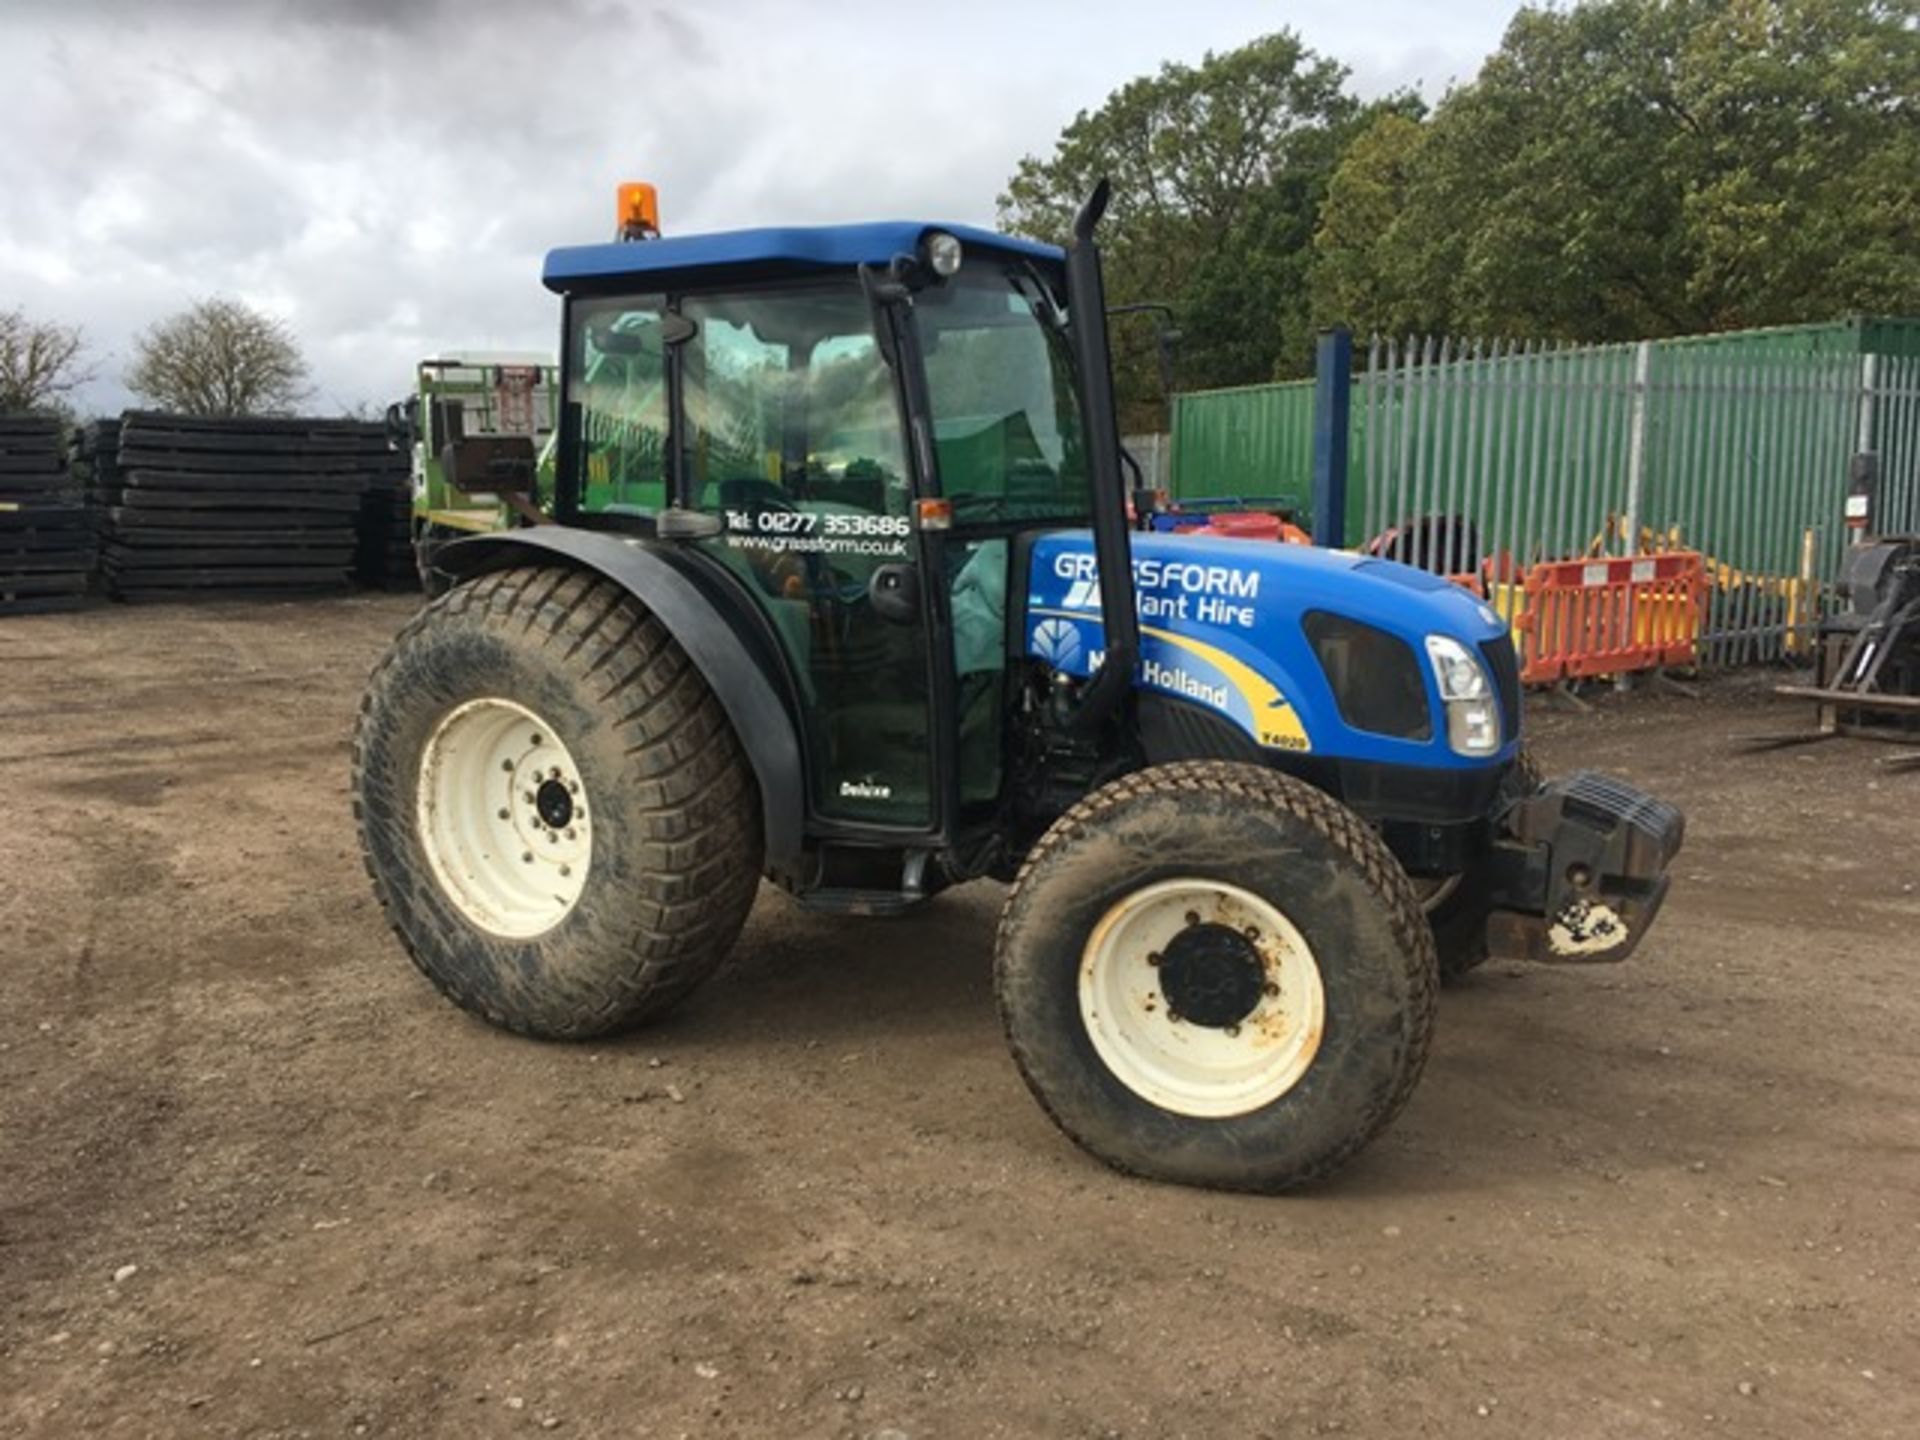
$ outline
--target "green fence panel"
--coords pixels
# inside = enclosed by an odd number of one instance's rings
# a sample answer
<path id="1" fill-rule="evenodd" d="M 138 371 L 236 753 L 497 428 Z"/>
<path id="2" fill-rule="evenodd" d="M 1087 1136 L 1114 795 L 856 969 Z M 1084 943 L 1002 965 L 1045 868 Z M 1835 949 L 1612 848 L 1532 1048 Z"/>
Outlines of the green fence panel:
<path id="1" fill-rule="evenodd" d="M 1372 340 L 1355 383 L 1348 524 L 1354 544 L 1400 526 L 1416 562 L 1441 571 L 1469 567 L 1431 517 L 1459 517 L 1473 528 L 1474 554 L 1508 577 L 1539 561 L 1674 545 L 1704 552 L 1715 580 L 1708 634 L 1710 660 L 1735 663 L 1797 651 L 1848 538 L 1841 517 L 1849 457 L 1860 447 L 1877 451 L 1882 465 L 1878 527 L 1884 533 L 1920 532 L 1920 318 L 1868 318 L 1601 347 L 1424 337 Z M 1287 507 L 1309 523 L 1313 385 L 1298 382 L 1178 395 L 1173 430 L 1173 491 L 1181 499 L 1230 496 Z"/>

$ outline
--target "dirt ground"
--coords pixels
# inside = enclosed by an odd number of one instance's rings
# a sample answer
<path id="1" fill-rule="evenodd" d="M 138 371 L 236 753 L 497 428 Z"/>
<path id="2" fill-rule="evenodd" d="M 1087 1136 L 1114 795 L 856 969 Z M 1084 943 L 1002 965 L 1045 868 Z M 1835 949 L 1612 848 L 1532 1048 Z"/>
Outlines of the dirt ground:
<path id="1" fill-rule="evenodd" d="M 1913 1436 L 1920 1433 L 1920 953 L 1920 775 L 1877 771 L 1866 742 L 1741 758 L 1731 738 L 1808 718 L 1752 683 L 1606 702 L 1591 716 L 1539 710 L 1535 744 L 1551 770 L 1584 763 L 1618 771 L 1688 808 L 1691 833 L 1661 930 L 1626 967 L 1578 971 L 1496 965 L 1447 995 L 1426 1080 L 1392 1131 L 1331 1185 L 1281 1200 L 1223 1196 L 1120 1179 L 1074 1150 L 1032 1105 L 1003 1049 L 987 974 L 998 887 L 974 885 L 898 922 L 817 919 L 765 893 L 729 968 L 668 1024 L 591 1049 L 524 1043 L 465 1018 L 417 979 L 379 919 L 356 853 L 346 791 L 348 729 L 365 672 L 412 602 L 367 598 L 311 605 L 118 608 L 0 623 L 0 1429 L 7 1436 L 1125 1436 Z"/>

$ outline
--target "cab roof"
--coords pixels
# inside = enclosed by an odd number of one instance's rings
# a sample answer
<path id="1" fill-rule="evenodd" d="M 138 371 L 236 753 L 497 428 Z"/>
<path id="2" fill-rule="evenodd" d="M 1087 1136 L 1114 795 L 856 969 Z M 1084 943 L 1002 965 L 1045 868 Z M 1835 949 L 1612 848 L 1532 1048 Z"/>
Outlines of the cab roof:
<path id="1" fill-rule="evenodd" d="M 697 277 L 703 280 L 781 271 L 847 269 L 859 264 L 883 265 L 901 253 L 914 254 L 926 233 L 937 230 L 955 235 L 965 249 L 1058 264 L 1065 255 L 1059 247 L 1003 235 L 976 227 L 908 221 L 891 221 L 847 225 L 763 228 L 669 237 L 653 240 L 555 248 L 547 254 L 542 281 L 552 291 L 563 293 L 625 279 L 663 286 Z"/>

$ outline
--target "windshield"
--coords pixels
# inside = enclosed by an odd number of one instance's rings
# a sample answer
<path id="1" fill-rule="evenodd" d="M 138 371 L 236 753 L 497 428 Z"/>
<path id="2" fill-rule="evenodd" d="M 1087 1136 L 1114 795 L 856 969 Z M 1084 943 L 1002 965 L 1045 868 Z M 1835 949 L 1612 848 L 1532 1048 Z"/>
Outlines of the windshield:
<path id="1" fill-rule="evenodd" d="M 1090 507 L 1084 446 L 1066 340 L 1045 311 L 1040 288 L 1029 276 L 991 264 L 969 264 L 951 282 L 917 293 L 913 310 L 923 352 L 942 490 L 953 503 L 956 523 L 1083 521 Z"/>

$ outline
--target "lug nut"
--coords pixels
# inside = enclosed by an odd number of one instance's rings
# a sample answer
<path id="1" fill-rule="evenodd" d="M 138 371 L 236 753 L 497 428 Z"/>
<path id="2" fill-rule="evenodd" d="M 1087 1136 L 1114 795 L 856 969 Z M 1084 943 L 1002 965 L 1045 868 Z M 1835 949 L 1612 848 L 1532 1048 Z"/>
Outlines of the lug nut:
<path id="1" fill-rule="evenodd" d="M 1269 981 L 1263 987 L 1263 993 L 1269 998 L 1278 996 L 1280 992 L 1280 988 L 1277 983 Z"/>
<path id="2" fill-rule="evenodd" d="M 1176 1024 L 1181 1023 L 1183 1016 L 1176 1010 L 1170 1007 L 1167 1012 L 1167 1017 L 1170 1022 Z"/>
<path id="3" fill-rule="evenodd" d="M 542 745 L 542 736 L 535 732 L 531 737 L 530 744 L 535 747 Z"/>
<path id="4" fill-rule="evenodd" d="M 562 877 L 566 877 L 570 876 L 571 872 L 570 866 L 564 864 L 559 867 L 559 873 Z"/>
<path id="5" fill-rule="evenodd" d="M 575 829 L 569 828 L 566 832 L 566 838 L 573 840 L 577 838 L 577 833 Z"/>
<path id="6" fill-rule="evenodd" d="M 510 759 L 502 760 L 502 767 L 504 771 L 511 773 L 515 768 L 514 762 Z"/>
<path id="7" fill-rule="evenodd" d="M 1163 958 L 1161 952 L 1152 952 L 1146 957 L 1149 966 L 1156 967 L 1162 964 Z"/>
<path id="8" fill-rule="evenodd" d="M 509 820 L 511 813 L 509 809 L 502 808 L 497 811 L 497 817 L 501 820 Z"/>
<path id="9" fill-rule="evenodd" d="M 1258 942 L 1260 938 L 1260 932 L 1257 927 L 1250 925 L 1244 928 L 1244 934 L 1246 939 L 1251 942 Z"/>
<path id="10" fill-rule="evenodd" d="M 550 768 L 549 775 L 550 779 L 559 780 L 561 777 L 561 770 L 556 766 Z"/>
<path id="11" fill-rule="evenodd" d="M 1197 926 L 1201 923 L 1199 914 L 1195 911 L 1188 911 L 1185 915 L 1185 923 L 1189 926 Z"/>
<path id="12" fill-rule="evenodd" d="M 549 843 L 556 843 L 559 837 L 557 832 L 547 828 L 546 832 Z M 544 825 L 542 828 L 545 829 Z"/>
<path id="13" fill-rule="evenodd" d="M 1240 1026 L 1237 1024 L 1228 1024 L 1224 1029 L 1224 1033 L 1230 1038 L 1237 1037 L 1240 1033 Z"/>
<path id="14" fill-rule="evenodd" d="M 533 862 L 534 857 L 531 851 L 523 852 L 523 863 L 529 864 Z"/>

